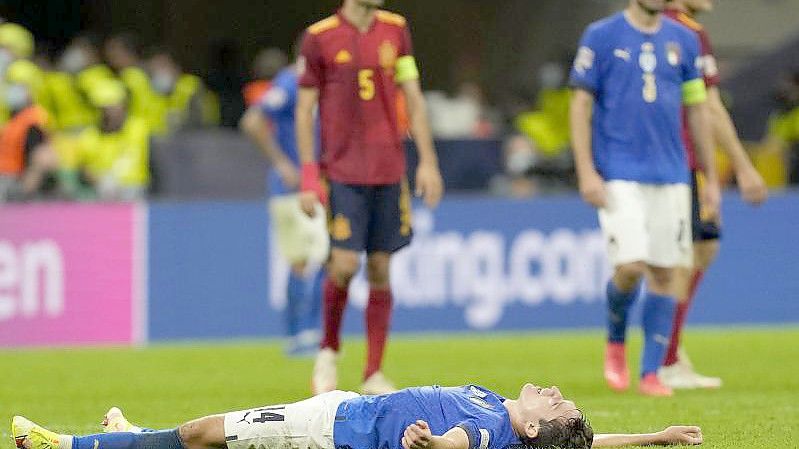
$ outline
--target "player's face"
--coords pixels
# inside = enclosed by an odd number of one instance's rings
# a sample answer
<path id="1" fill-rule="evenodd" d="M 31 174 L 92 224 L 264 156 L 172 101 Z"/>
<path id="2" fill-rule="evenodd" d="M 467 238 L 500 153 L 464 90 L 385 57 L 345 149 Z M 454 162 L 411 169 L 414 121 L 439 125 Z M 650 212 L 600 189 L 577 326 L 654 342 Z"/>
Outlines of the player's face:
<path id="1" fill-rule="evenodd" d="M 714 4 L 713 0 L 686 0 L 685 5 L 691 10 L 695 12 L 709 12 L 713 10 Z"/>
<path id="2" fill-rule="evenodd" d="M 639 7 L 644 10 L 652 14 L 661 12 L 665 10 L 666 0 L 635 0 Z"/>
<path id="3" fill-rule="evenodd" d="M 528 383 L 523 386 L 520 393 L 518 401 L 520 418 L 524 422 L 526 427 L 530 423 L 536 426 L 542 419 L 546 422 L 561 418 L 564 419 L 580 417 L 580 412 L 572 401 L 565 400 L 557 387 L 553 386 L 548 388 L 544 388 Z"/>

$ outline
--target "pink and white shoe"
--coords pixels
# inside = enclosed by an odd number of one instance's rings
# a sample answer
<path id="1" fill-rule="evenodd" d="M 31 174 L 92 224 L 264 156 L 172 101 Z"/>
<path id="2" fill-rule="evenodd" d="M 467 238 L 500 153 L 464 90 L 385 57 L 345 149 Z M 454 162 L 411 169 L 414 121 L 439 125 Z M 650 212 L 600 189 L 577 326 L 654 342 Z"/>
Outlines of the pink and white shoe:
<path id="1" fill-rule="evenodd" d="M 625 345 L 622 343 L 607 343 L 604 367 L 604 377 L 609 387 L 613 390 L 619 392 L 625 391 L 629 388 L 630 382 L 629 372 L 626 361 Z"/>

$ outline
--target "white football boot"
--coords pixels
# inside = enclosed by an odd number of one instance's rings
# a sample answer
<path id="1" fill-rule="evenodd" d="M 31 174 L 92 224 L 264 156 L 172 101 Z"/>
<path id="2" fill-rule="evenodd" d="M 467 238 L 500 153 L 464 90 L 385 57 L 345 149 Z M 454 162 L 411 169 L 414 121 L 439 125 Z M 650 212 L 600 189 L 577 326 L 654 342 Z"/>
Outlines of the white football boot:
<path id="1" fill-rule="evenodd" d="M 385 377 L 381 371 L 377 371 L 371 375 L 368 379 L 365 380 L 360 389 L 363 395 L 378 395 L 390 393 L 397 391 L 397 390 L 393 383 Z"/>
<path id="2" fill-rule="evenodd" d="M 661 367 L 658 371 L 658 377 L 662 383 L 674 389 L 713 389 L 720 388 L 723 384 L 722 379 L 717 377 L 704 376 L 696 372 L 687 354 L 682 347 L 678 351 L 678 361 L 674 365 Z"/>
<path id="3" fill-rule="evenodd" d="M 317 354 L 312 374 L 311 385 L 312 394 L 315 395 L 335 390 L 337 386 L 337 364 L 338 354 L 330 348 L 322 348 Z"/>

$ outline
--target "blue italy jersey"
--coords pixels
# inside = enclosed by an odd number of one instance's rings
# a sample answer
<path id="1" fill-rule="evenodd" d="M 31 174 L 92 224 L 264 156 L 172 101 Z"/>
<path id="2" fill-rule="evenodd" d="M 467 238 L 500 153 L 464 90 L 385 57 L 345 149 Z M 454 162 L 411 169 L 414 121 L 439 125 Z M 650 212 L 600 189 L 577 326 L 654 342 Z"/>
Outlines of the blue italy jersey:
<path id="1" fill-rule="evenodd" d="M 433 435 L 440 435 L 457 426 L 465 430 L 469 438 L 469 449 L 505 449 L 522 443 L 514 431 L 507 410 L 503 404 L 504 398 L 484 388 L 473 385 L 458 387 L 445 387 L 435 386 L 410 388 L 391 394 L 376 396 L 364 396 L 345 401 L 339 406 L 334 426 L 333 437 L 336 449 L 402 449 L 401 440 L 406 428 L 420 419 L 427 422 Z"/>
<path id="2" fill-rule="evenodd" d="M 296 139 L 295 126 L 295 111 L 298 89 L 298 77 L 293 67 L 282 70 L 273 80 L 271 86 L 264 95 L 260 103 L 260 108 L 264 117 L 268 118 L 272 124 L 276 141 L 280 148 L 295 165 L 299 167 L 299 158 Z M 270 170 L 268 177 L 268 183 L 269 191 L 273 194 L 280 194 L 291 193 L 292 190 L 285 186 L 276 170 Z"/>
<path id="3" fill-rule="evenodd" d="M 595 95 L 593 115 L 592 149 L 595 166 L 604 180 L 625 180 L 655 184 L 689 183 L 689 171 L 681 133 L 683 94 L 683 84 L 701 78 L 700 47 L 695 33 L 666 17 L 662 17 L 660 29 L 652 34 L 644 33 L 631 25 L 624 13 L 618 13 L 589 26 L 583 35 L 570 78 L 572 87 L 588 90 Z"/>

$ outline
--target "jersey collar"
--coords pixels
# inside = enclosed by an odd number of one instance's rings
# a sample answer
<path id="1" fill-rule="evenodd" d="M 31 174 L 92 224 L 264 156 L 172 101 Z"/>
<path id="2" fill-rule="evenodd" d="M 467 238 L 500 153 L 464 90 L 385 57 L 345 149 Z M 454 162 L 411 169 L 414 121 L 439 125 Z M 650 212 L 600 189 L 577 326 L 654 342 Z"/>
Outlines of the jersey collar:
<path id="1" fill-rule="evenodd" d="M 342 23 L 351 28 L 355 31 L 360 34 L 367 34 L 372 31 L 375 27 L 378 21 L 376 15 L 374 16 L 370 25 L 368 29 L 364 33 L 343 14 L 343 9 L 339 9 L 336 14 L 338 15 Z"/>

